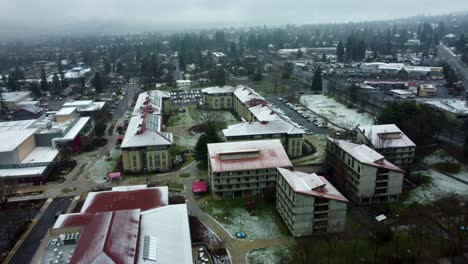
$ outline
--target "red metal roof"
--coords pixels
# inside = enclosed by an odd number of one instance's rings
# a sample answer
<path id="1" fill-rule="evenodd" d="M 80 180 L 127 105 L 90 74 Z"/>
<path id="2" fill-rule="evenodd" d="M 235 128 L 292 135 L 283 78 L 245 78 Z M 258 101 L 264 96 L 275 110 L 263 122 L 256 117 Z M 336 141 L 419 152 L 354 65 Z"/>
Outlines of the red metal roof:
<path id="1" fill-rule="evenodd" d="M 81 210 L 82 213 L 93 213 L 111 211 L 134 209 L 140 209 L 144 211 L 155 208 L 168 205 L 168 191 L 167 187 L 158 187 L 154 188 L 150 188 L 128 191 L 90 192 Z"/>
<path id="2" fill-rule="evenodd" d="M 76 227 L 83 226 L 78 243 L 70 263 L 135 263 L 138 236 L 140 219 L 140 209 L 128 210 L 110 212 L 105 212 L 93 214 L 83 213 L 85 214 L 75 214 L 61 215 L 53 228 Z"/>
<path id="3" fill-rule="evenodd" d="M 197 182 L 193 182 L 192 185 L 192 190 L 194 193 L 198 193 L 207 192 L 207 187 L 205 182 L 204 181 L 201 181 Z"/>
<path id="4" fill-rule="evenodd" d="M 212 172 L 238 171 L 284 167 L 293 167 L 280 140 L 276 139 L 274 140 L 265 140 L 249 141 L 231 142 L 208 144 L 209 159 Z M 253 156 L 249 158 L 242 158 L 242 152 L 251 149 L 257 149 L 259 152 L 258 156 Z M 235 153 L 239 151 L 239 158 L 235 159 L 221 159 L 221 153 Z"/>

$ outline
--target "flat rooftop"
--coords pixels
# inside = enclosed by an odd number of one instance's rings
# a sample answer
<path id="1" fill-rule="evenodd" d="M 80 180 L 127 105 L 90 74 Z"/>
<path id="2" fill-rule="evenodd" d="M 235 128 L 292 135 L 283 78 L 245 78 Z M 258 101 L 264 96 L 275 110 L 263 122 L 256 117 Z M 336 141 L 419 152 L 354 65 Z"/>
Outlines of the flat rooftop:
<path id="1" fill-rule="evenodd" d="M 15 129 L 0 131 L 0 152 L 8 152 L 13 151 L 16 149 L 29 138 L 32 137 L 37 130 L 36 128 L 29 128 L 27 129 Z"/>
<path id="2" fill-rule="evenodd" d="M 386 148 L 411 147 L 416 147 L 415 143 L 404 134 L 396 125 L 392 124 L 386 124 L 384 125 L 360 126 L 357 127 L 367 138 L 371 143 L 374 147 L 379 148 L 383 147 Z M 400 134 L 400 138 L 385 138 L 384 140 L 378 135 L 387 133 L 396 133 Z"/>
<path id="3" fill-rule="evenodd" d="M 27 91 L 17 91 L 15 92 L 6 92 L 2 93 L 3 98 L 5 102 L 16 102 L 23 99 L 28 96 L 30 96 L 31 93 Z"/>
<path id="4" fill-rule="evenodd" d="M 254 135 L 275 134 L 302 134 L 306 133 L 303 130 L 284 120 L 280 119 L 281 120 L 274 120 L 266 122 L 245 122 L 233 125 L 228 126 L 228 128 L 222 131 L 225 137 L 244 136 Z"/>
<path id="5" fill-rule="evenodd" d="M 20 163 L 24 164 L 28 164 L 27 163 L 31 164 L 38 163 L 46 163 L 53 162 L 57 156 L 59 152 L 59 151 L 50 147 L 37 147 Z"/>
<path id="6" fill-rule="evenodd" d="M 221 94 L 225 93 L 228 94 L 232 94 L 237 88 L 238 87 L 229 86 L 225 86 L 221 87 L 218 86 L 214 87 L 210 87 L 202 89 L 202 93 L 211 94 Z"/>
<path id="7" fill-rule="evenodd" d="M 293 167 L 280 140 L 276 139 L 274 140 L 265 140 L 249 141 L 231 142 L 208 144 L 208 153 L 212 171 L 215 172 L 236 171 L 271 168 L 282 167 Z M 227 153 L 234 154 L 238 151 L 241 156 L 243 151 L 255 149 L 259 151 L 259 153 L 248 158 L 243 157 L 226 159 L 221 156 Z"/>
<path id="8" fill-rule="evenodd" d="M 445 111 L 459 115 L 468 115 L 468 105 L 467 101 L 463 100 L 455 99 L 421 99 L 420 102 L 436 107 Z"/>

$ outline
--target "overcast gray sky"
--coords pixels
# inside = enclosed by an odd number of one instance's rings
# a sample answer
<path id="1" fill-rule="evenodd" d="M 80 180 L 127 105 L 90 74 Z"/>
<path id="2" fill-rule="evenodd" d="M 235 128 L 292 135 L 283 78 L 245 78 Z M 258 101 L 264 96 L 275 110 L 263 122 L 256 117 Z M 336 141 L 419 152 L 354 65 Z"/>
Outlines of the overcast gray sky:
<path id="1" fill-rule="evenodd" d="M 60 25 L 79 22 L 100 21 L 116 21 L 133 24 L 147 24 L 151 27 L 157 28 L 166 27 L 172 25 L 177 28 L 190 28 L 202 26 L 208 26 L 282 24 L 292 23 L 297 24 L 331 22 L 341 22 L 384 19 L 412 16 L 418 14 L 437 14 L 468 10 L 468 0 L 323 0 L 288 0 L 284 1 L 274 0 L 173 0 L 169 1 L 155 0 L 0 0 L 0 20 L 9 21 L 8 25 L 16 24 L 36 26 L 42 24 L 47 25 L 51 24 Z"/>

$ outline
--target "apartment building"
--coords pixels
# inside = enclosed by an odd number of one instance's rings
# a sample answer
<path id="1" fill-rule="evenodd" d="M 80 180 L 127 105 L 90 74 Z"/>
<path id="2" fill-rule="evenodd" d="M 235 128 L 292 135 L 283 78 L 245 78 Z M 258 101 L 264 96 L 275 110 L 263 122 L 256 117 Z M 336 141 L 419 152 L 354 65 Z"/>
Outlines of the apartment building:
<path id="1" fill-rule="evenodd" d="M 233 108 L 233 93 L 238 88 L 231 86 L 225 86 L 223 87 L 211 87 L 202 89 L 203 99 L 204 104 L 208 109 L 217 110 L 221 109 L 228 110 Z"/>
<path id="2" fill-rule="evenodd" d="M 170 149 L 173 142 L 173 137 L 172 133 L 163 132 L 162 114 L 165 109 L 170 107 L 167 93 L 159 91 L 148 91 L 140 94 L 136 102 L 133 114 L 130 120 L 121 145 L 123 166 L 124 171 L 135 173 L 142 172 L 149 172 L 166 171 L 170 169 L 171 165 Z"/>
<path id="3" fill-rule="evenodd" d="M 390 201 L 395 201 L 399 199 L 402 189 L 404 171 L 395 165 L 388 161 L 379 153 L 365 145 L 361 145 L 342 140 L 334 139 L 327 136 L 327 145 L 326 149 L 327 153 L 326 161 L 333 174 L 336 183 L 348 198 L 359 204 L 367 204 Z"/>
<path id="4" fill-rule="evenodd" d="M 277 172 L 276 167 L 287 168 L 293 167 L 282 144 L 278 138 L 273 140 L 263 140 L 249 141 L 231 142 L 208 144 L 208 172 L 212 193 L 227 198 L 243 196 L 249 194 L 258 195 L 262 195 L 264 190 L 275 187 Z"/>
<path id="5" fill-rule="evenodd" d="M 385 125 L 359 126 L 356 129 L 357 139 L 357 143 L 362 144 L 366 144 L 384 156 L 386 160 L 401 168 L 406 169 L 410 168 L 413 164 L 416 146 L 411 139 L 409 139 L 395 124 L 387 124 Z"/>
<path id="6" fill-rule="evenodd" d="M 325 178 L 317 175 L 315 173 L 309 174 L 289 169 L 278 168 L 278 172 L 276 186 L 276 208 L 291 233 L 295 237 L 306 236 L 319 233 L 336 232 L 340 232 L 344 231 L 346 222 L 346 212 L 348 200 Z"/>
<path id="7" fill-rule="evenodd" d="M 283 145 L 289 157 L 298 157 L 302 156 L 303 136 L 305 132 L 301 129 L 284 120 L 280 119 L 278 120 L 259 122 L 246 122 L 228 126 L 228 128 L 223 130 L 223 134 L 227 141 L 238 141 L 261 140 L 279 139 Z"/>

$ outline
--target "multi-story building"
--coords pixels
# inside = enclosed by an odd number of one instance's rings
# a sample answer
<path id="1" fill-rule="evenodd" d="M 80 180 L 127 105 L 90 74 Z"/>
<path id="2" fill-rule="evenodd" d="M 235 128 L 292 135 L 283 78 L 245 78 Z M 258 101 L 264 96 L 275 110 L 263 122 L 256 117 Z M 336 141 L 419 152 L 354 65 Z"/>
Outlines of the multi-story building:
<path id="1" fill-rule="evenodd" d="M 327 155 L 326 160 L 333 174 L 337 186 L 352 200 L 357 203 L 369 204 L 374 203 L 398 200 L 402 190 L 403 179 L 404 171 L 388 161 L 381 155 L 374 150 L 365 145 L 361 145 L 327 137 L 327 148 L 326 146 Z"/>
<path id="2" fill-rule="evenodd" d="M 81 135 L 86 129 L 89 124 L 90 117 L 78 117 L 72 113 L 61 111 L 55 112 L 50 112 L 35 120 L 12 121 L 8 122 L 0 122 L 0 166 L 0 181 L 8 185 L 27 184 L 38 184 L 47 177 L 54 167 L 60 151 L 65 148 L 69 148 L 76 152 L 80 150 Z"/>
<path id="3" fill-rule="evenodd" d="M 362 144 L 366 144 L 384 156 L 386 160 L 401 168 L 406 169 L 410 168 L 413 164 L 416 146 L 395 124 L 388 124 L 386 125 L 358 126 L 356 129 L 357 139 L 357 143 Z"/>
<path id="4" fill-rule="evenodd" d="M 234 142 L 208 144 L 208 172 L 212 193 L 224 197 L 234 197 L 243 196 L 248 194 L 259 195 L 263 194 L 264 190 L 270 188 L 274 188 L 277 174 L 276 167 L 288 168 L 293 167 L 279 139 L 274 140 L 265 140 Z"/>
<path id="5" fill-rule="evenodd" d="M 41 264 L 54 263 L 172 263 L 189 264 L 193 262 L 188 213 L 186 204 L 168 204 L 168 187 L 147 188 L 143 186 L 123 186 L 115 190 L 88 194 L 80 213 L 61 214 L 53 225 L 44 236 L 31 262 Z"/>
<path id="6" fill-rule="evenodd" d="M 278 168 L 278 172 L 276 186 L 276 207 L 279 213 L 292 235 L 296 237 L 329 232 L 340 232 L 344 231 L 346 222 L 346 210 L 348 201 L 326 178 L 319 176 L 314 173 L 310 174 L 293 170 Z"/>
<path id="7" fill-rule="evenodd" d="M 14 92 L 3 92 L 2 95 L 3 99 L 3 103 L 6 108 L 10 110 L 16 110 L 20 108 L 21 106 L 21 102 L 27 100 L 25 101 L 30 100 L 31 94 L 29 91 L 18 91 Z"/>
<path id="8" fill-rule="evenodd" d="M 425 83 L 427 84 L 420 84 L 418 87 L 418 96 L 423 97 L 432 97 L 437 95 L 437 89 L 435 85 L 433 84 L 429 84 Z"/>
<path id="9" fill-rule="evenodd" d="M 227 110 L 233 108 L 233 93 L 238 88 L 231 86 L 226 86 L 222 87 L 211 87 L 202 89 L 203 101 L 206 107 L 213 110 L 223 109 Z"/>
<path id="10" fill-rule="evenodd" d="M 128 124 L 127 130 L 121 145 L 123 166 L 123 171 L 136 172 L 145 172 L 166 171 L 170 169 L 171 165 L 170 149 L 173 142 L 173 136 L 171 133 L 163 132 L 162 113 L 166 108 L 170 109 L 169 98 L 166 93 L 159 91 L 151 91 L 140 94 L 138 98 L 131 118 Z"/>
<path id="11" fill-rule="evenodd" d="M 284 120 L 280 119 L 278 120 L 259 122 L 246 122 L 232 125 L 222 131 L 227 141 L 238 141 L 261 140 L 279 139 L 286 150 L 289 157 L 298 157 L 302 156 L 303 136 L 305 132 L 301 129 Z"/>

